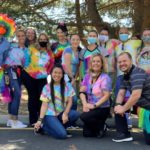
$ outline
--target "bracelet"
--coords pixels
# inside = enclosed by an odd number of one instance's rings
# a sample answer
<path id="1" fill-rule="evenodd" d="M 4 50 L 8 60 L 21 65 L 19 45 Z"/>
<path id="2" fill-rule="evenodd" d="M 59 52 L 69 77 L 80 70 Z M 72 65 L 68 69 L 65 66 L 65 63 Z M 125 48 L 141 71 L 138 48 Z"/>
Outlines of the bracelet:
<path id="1" fill-rule="evenodd" d="M 121 103 L 115 103 L 115 106 L 121 105 Z"/>
<path id="2" fill-rule="evenodd" d="M 39 118 L 38 121 L 43 122 L 43 118 Z"/>
<path id="3" fill-rule="evenodd" d="M 98 105 L 94 104 L 94 108 L 98 107 L 96 106 Z"/>

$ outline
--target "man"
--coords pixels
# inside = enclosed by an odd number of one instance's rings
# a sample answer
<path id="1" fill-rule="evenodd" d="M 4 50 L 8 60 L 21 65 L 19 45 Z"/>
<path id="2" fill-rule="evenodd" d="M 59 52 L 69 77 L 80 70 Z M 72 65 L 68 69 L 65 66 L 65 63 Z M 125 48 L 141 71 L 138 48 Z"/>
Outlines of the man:
<path id="1" fill-rule="evenodd" d="M 139 107 L 144 108 L 145 114 L 145 115 L 149 116 L 145 119 L 142 120 L 144 120 L 143 124 L 143 128 L 145 137 L 145 140 L 147 144 L 150 144 L 150 75 L 148 74 L 143 70 L 139 68 L 134 66 L 132 62 L 132 58 L 130 54 L 127 52 L 122 52 L 118 57 L 118 65 L 120 69 L 124 74 L 122 79 L 120 89 L 116 100 L 116 104 L 114 109 L 115 113 L 115 119 L 117 131 L 117 136 L 112 140 L 116 142 L 132 141 L 133 139 L 133 137 L 131 137 L 130 133 L 128 130 L 127 121 L 125 116 L 125 112 L 131 108 L 134 105 L 141 106 Z M 128 100 L 124 105 L 123 102 L 126 93 L 126 89 L 130 91 L 130 96 Z M 145 117 L 144 114 L 143 117 Z"/>

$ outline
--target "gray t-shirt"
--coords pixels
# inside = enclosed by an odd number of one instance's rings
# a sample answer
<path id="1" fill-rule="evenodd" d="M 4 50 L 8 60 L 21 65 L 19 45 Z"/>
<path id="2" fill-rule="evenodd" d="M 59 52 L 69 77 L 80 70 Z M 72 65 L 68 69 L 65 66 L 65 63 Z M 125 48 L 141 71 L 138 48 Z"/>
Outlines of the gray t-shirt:
<path id="1" fill-rule="evenodd" d="M 124 77 L 122 82 L 121 83 L 120 89 L 124 89 L 129 90 L 132 94 L 132 91 L 139 89 L 142 89 L 142 93 L 140 98 L 137 103 L 137 105 L 146 109 L 150 110 L 150 75 L 147 73 L 142 69 L 134 66 L 134 68 L 133 69 L 129 75 L 129 77 L 127 78 Z"/>

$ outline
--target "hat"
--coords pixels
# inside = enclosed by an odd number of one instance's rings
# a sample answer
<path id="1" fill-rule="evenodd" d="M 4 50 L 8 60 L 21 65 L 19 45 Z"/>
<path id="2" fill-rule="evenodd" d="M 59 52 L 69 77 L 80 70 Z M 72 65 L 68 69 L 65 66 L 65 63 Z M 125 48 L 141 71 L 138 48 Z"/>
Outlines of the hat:
<path id="1" fill-rule="evenodd" d="M 0 14 L 0 34 L 4 36 L 4 37 L 8 37 L 13 35 L 16 29 L 16 25 L 14 20 L 8 17 L 7 14 Z"/>

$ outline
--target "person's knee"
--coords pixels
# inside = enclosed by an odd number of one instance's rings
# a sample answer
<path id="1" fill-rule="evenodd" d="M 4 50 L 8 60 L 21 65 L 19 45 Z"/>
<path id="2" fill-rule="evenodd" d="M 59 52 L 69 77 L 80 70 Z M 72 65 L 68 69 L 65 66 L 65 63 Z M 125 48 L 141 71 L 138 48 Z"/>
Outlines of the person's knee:
<path id="1" fill-rule="evenodd" d="M 67 137 L 67 132 L 64 130 L 59 131 L 57 132 L 55 137 L 58 139 L 66 139 Z"/>

